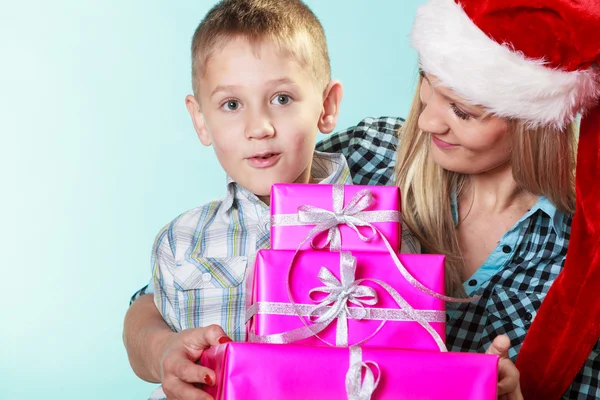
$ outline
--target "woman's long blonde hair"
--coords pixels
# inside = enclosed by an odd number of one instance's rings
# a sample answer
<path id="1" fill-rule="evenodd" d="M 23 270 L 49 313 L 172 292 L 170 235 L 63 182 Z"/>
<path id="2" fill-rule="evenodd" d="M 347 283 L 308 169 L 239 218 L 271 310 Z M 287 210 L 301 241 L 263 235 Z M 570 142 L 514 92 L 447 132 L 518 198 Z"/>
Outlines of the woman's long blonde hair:
<path id="1" fill-rule="evenodd" d="M 423 104 L 420 99 L 420 89 L 423 78 L 420 76 L 409 115 L 399 132 L 400 142 L 397 153 L 396 174 L 396 183 L 401 189 L 404 221 L 428 253 L 446 254 L 446 292 L 455 296 L 464 296 L 461 274 L 465 267 L 458 241 L 456 226 L 451 210 L 451 192 L 456 191 L 457 201 L 461 198 L 468 176 L 443 169 L 435 163 L 430 155 L 430 135 L 422 132 L 418 127 L 418 119 L 423 109 Z M 576 158 L 577 134 L 575 122 L 561 130 L 550 127 L 530 129 L 523 122 L 512 120 L 508 124 L 513 133 L 511 159 L 513 176 L 520 188 L 533 194 L 547 197 L 559 210 L 569 213 L 575 212 L 575 192 L 574 177 Z"/>

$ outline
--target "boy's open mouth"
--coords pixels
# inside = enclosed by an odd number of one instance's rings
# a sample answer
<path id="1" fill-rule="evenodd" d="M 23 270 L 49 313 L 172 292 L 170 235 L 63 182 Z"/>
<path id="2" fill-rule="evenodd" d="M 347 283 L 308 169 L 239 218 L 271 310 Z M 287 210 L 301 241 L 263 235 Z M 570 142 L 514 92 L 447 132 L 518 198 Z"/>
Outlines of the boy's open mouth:
<path id="1" fill-rule="evenodd" d="M 256 154 L 248 158 L 250 165 L 256 168 L 267 168 L 272 166 L 276 164 L 280 158 L 281 154 L 273 152 L 265 152 L 263 153 Z"/>

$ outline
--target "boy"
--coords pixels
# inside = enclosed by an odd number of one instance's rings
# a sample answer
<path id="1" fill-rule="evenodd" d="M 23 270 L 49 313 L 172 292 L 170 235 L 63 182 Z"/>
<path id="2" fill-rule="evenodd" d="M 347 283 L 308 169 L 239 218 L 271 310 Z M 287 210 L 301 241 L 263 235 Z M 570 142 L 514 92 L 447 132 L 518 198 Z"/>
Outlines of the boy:
<path id="1" fill-rule="evenodd" d="M 342 94 L 341 83 L 330 80 L 330 65 L 323 29 L 316 17 L 300 0 L 223 0 L 212 8 L 198 27 L 192 40 L 192 70 L 194 95 L 186 96 L 186 105 L 201 143 L 213 147 L 219 162 L 228 175 L 226 197 L 183 213 L 159 232 L 153 250 L 153 286 L 156 306 L 171 329 L 178 332 L 186 329 L 219 325 L 231 339 L 245 340 L 245 285 L 257 251 L 269 247 L 269 194 L 273 183 L 301 183 L 352 184 L 350 173 L 343 156 L 314 152 L 318 130 L 328 134 L 335 128 Z M 197 389 L 181 378 L 162 381 L 166 396 L 177 398 L 184 392 Z M 201 383 L 214 383 L 212 376 L 207 373 Z M 151 398 L 164 398 L 160 388 Z"/>

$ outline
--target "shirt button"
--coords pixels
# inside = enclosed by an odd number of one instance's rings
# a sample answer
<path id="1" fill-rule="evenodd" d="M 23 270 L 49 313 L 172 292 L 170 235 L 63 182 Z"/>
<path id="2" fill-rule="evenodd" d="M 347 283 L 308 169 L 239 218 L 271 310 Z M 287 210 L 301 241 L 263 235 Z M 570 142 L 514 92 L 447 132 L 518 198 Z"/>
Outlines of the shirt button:
<path id="1" fill-rule="evenodd" d="M 449 321 L 450 319 L 450 314 L 446 313 L 446 320 Z"/>
<path id="2" fill-rule="evenodd" d="M 525 320 L 527 321 L 531 321 L 533 317 L 533 315 L 529 312 L 527 312 L 524 317 Z"/>
<path id="3" fill-rule="evenodd" d="M 502 248 L 502 250 L 503 252 L 508 254 L 509 253 L 512 251 L 511 247 L 507 245 L 504 245 Z"/>
<path id="4" fill-rule="evenodd" d="M 204 273 L 202 276 L 202 280 L 205 282 L 209 282 L 212 278 L 212 275 L 209 273 Z"/>
<path id="5" fill-rule="evenodd" d="M 472 279 L 468 282 L 469 286 L 473 286 L 472 287 L 477 285 L 477 280 L 473 279 Z"/>

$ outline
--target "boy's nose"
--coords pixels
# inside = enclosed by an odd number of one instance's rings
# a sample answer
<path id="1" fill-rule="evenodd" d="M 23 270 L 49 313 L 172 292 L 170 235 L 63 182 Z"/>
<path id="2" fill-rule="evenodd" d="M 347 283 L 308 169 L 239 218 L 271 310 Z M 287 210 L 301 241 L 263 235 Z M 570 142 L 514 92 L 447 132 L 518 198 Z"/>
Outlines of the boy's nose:
<path id="1" fill-rule="evenodd" d="M 246 122 L 246 137 L 249 139 L 263 139 L 273 137 L 275 134 L 275 130 L 272 124 L 268 115 L 262 114 L 257 113 L 249 116 Z"/>

